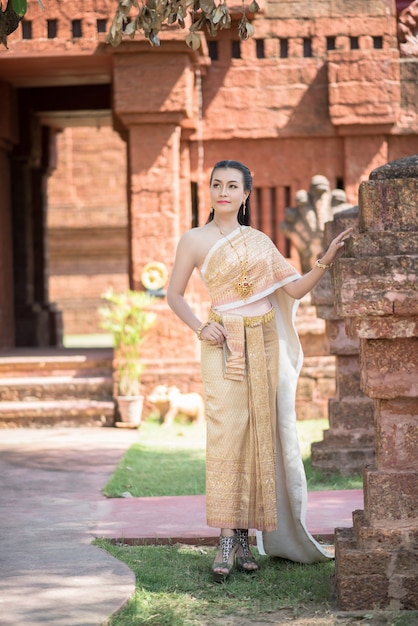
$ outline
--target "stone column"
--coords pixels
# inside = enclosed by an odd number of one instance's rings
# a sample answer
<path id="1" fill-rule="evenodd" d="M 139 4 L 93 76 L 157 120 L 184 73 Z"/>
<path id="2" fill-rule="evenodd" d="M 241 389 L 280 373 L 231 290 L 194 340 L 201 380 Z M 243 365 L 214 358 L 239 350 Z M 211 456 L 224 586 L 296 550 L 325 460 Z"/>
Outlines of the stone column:
<path id="1" fill-rule="evenodd" d="M 0 99 L 0 349 L 14 347 L 14 315 L 13 292 L 13 268 L 12 245 L 10 166 L 9 161 L 9 153 L 17 139 L 15 121 L 13 115 L 13 89 L 9 84 L 1 83 L 0 90 L 2 95 Z"/>
<path id="2" fill-rule="evenodd" d="M 336 581 L 339 606 L 344 610 L 361 610 L 383 607 L 395 609 L 418 609 L 418 300 L 417 296 L 418 226 L 417 214 L 418 196 L 418 155 L 389 163 L 373 171 L 368 181 L 361 184 L 359 192 L 360 218 L 360 234 L 352 238 L 347 257 L 336 264 L 335 279 L 337 314 L 349 319 L 350 329 L 360 338 L 360 369 L 362 390 L 374 401 L 376 462 L 364 469 L 364 510 L 353 512 L 354 527 L 350 529 L 336 529 Z"/>
<path id="3" fill-rule="evenodd" d="M 364 466 L 372 462 L 374 451 L 373 400 L 367 397 L 360 388 L 359 345 L 358 337 L 348 336 L 345 327 L 345 320 L 336 314 L 334 308 L 334 289 L 331 270 L 324 277 L 312 292 L 312 302 L 316 307 L 318 317 L 325 319 L 325 343 L 330 354 L 335 356 L 336 397 L 328 399 L 328 413 L 330 428 L 324 432 L 324 440 L 311 445 L 312 466 L 326 474 L 337 473 L 346 476 L 361 472 Z M 324 239 L 327 244 L 343 230 L 350 227 L 358 228 L 358 206 L 337 212 L 332 220 L 325 225 Z"/>

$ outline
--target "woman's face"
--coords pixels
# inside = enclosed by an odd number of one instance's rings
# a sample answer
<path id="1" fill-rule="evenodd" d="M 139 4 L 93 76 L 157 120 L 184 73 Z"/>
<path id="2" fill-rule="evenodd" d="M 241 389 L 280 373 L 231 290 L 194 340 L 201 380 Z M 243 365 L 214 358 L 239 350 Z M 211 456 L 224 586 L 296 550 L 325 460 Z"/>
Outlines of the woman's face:
<path id="1" fill-rule="evenodd" d="M 244 189 L 244 180 L 242 172 L 233 168 L 222 169 L 214 170 L 210 187 L 210 191 L 211 205 L 215 211 L 215 215 L 220 215 L 237 214 L 242 203 L 246 200 L 248 193 Z"/>

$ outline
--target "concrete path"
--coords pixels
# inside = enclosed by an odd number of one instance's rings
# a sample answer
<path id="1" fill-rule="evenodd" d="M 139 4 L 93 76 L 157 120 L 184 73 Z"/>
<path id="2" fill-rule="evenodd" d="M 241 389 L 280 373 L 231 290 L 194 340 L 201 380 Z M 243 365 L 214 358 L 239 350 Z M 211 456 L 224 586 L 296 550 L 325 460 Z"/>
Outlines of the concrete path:
<path id="1" fill-rule="evenodd" d="M 219 530 L 205 526 L 205 496 L 117 499 L 107 499 L 101 495 L 101 491 L 126 449 L 139 439 L 139 432 L 109 428 L 55 428 L 51 429 L 30 429 L 0 430 L 0 626 L 33 626 L 41 624 L 56 626 L 99 626 L 128 600 L 134 590 L 134 576 L 127 567 L 91 543 L 96 536 L 145 543 L 176 541 L 215 543 Z M 351 526 L 351 511 L 363 507 L 362 490 L 340 492 L 314 492 L 309 494 L 307 522 L 309 530 L 316 536 L 326 539 L 332 538 L 334 526 Z"/>
<path id="2" fill-rule="evenodd" d="M 134 591 L 134 575 L 125 565 L 91 544 L 93 537 L 91 529 L 97 522 L 97 503 L 100 498 L 100 491 L 124 452 L 139 437 L 137 432 L 112 429 L 34 429 L 0 430 L 0 626 L 32 626 L 40 624 L 55 626 L 98 626 L 122 606 Z"/>

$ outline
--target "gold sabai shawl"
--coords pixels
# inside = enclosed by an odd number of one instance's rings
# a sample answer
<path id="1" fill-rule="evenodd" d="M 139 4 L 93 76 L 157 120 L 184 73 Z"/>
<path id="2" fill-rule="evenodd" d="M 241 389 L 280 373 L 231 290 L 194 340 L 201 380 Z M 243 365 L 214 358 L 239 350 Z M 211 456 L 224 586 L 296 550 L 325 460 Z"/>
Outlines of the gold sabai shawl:
<path id="1" fill-rule="evenodd" d="M 200 270 L 202 278 L 208 289 L 211 297 L 212 307 L 217 312 L 225 311 L 233 306 L 238 307 L 258 300 L 300 276 L 293 266 L 287 262 L 270 239 L 263 233 L 250 227 L 240 226 L 227 237 L 218 241 L 210 250 Z M 253 286 L 252 294 L 245 298 L 239 297 L 233 286 L 240 280 L 242 269 L 242 264 L 248 261 L 247 279 Z"/>

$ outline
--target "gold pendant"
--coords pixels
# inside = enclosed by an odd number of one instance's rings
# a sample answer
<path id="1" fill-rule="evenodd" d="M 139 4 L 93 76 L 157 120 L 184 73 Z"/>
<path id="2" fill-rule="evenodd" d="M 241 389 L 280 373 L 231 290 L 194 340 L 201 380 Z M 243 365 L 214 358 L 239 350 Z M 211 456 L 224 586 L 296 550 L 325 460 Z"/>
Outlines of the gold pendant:
<path id="1" fill-rule="evenodd" d="M 249 281 L 247 276 L 244 272 L 234 286 L 234 289 L 239 296 L 243 299 L 245 299 L 251 296 L 254 290 L 254 283 Z"/>

